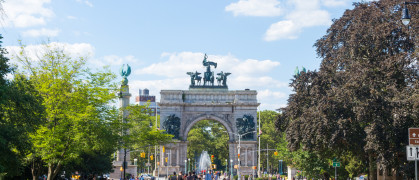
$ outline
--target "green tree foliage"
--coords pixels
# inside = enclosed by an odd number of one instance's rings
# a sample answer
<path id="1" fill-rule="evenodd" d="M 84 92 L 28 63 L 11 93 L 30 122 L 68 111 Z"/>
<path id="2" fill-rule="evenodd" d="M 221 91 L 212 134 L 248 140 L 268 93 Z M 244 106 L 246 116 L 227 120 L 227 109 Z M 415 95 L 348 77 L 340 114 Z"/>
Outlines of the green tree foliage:
<path id="1" fill-rule="evenodd" d="M 13 80 L 6 79 L 6 75 L 12 73 L 12 70 L 8 64 L 9 59 L 4 55 L 7 53 L 5 49 L 0 47 L 0 173 L 8 178 L 21 174 L 25 155 L 30 149 L 30 143 L 28 140 L 29 133 L 34 132 L 35 128 L 43 121 L 42 114 L 44 109 L 41 104 L 41 98 L 31 82 L 27 81 L 25 77 L 16 73 Z"/>
<path id="2" fill-rule="evenodd" d="M 281 148 L 280 144 L 282 137 L 282 133 L 275 128 L 275 122 L 277 118 L 278 114 L 277 112 L 268 110 L 263 110 L 265 111 L 258 112 L 258 116 L 257 117 L 259 122 L 259 114 L 260 112 L 261 128 L 262 133 L 260 136 L 261 140 L 261 144 L 260 145 L 262 150 L 261 153 L 261 170 L 266 171 L 267 169 L 267 165 L 269 165 L 269 171 L 272 172 L 277 172 L 278 170 L 278 166 L 280 158 L 280 156 L 275 156 L 273 153 Z M 276 150 L 271 150 L 267 151 L 262 149 L 278 149 Z M 259 131 L 258 127 L 255 131 Z M 255 123 L 258 124 L 258 122 Z"/>
<path id="3" fill-rule="evenodd" d="M 277 127 L 287 132 L 288 147 L 292 150 L 302 149 L 315 152 L 323 158 L 330 158 L 330 152 L 341 159 L 348 159 L 348 174 L 366 173 L 361 164 L 368 164 L 369 177 L 376 180 L 376 162 L 384 169 L 393 169 L 398 173 L 406 173 L 406 164 L 404 148 L 408 142 L 407 129 L 418 125 L 418 104 L 419 100 L 418 91 L 417 41 L 418 28 L 407 28 L 401 22 L 402 7 L 401 1 L 382 0 L 379 1 L 356 3 L 354 10 L 347 10 L 342 17 L 334 21 L 327 34 L 315 43 L 319 57 L 323 58 L 319 72 L 303 72 L 292 80 L 291 85 L 295 93 L 289 97 L 288 106 L 282 109 L 283 113 L 278 119 Z M 413 15 L 418 13 L 418 6 L 409 7 Z M 412 19 L 410 26 L 417 27 L 419 21 Z"/>
<path id="4" fill-rule="evenodd" d="M 18 61 L 23 64 L 24 73 L 29 75 L 28 79 L 42 98 L 42 104 L 45 108 L 43 115 L 46 121 L 37 128 L 35 132 L 30 134 L 30 140 L 33 146 L 31 156 L 41 157 L 42 161 L 46 163 L 48 168 L 48 180 L 53 179 L 59 173 L 62 166 L 72 159 L 80 157 L 81 153 L 98 152 L 112 152 L 116 151 L 104 151 L 102 149 L 115 148 L 118 138 L 118 132 L 113 130 L 118 128 L 118 119 L 114 117 L 115 112 L 109 104 L 115 97 L 116 85 L 112 83 L 115 77 L 108 69 L 96 72 L 92 72 L 85 66 L 86 58 L 73 58 L 64 53 L 63 47 L 56 47 L 46 44 L 43 50 L 38 54 L 37 59 L 33 59 L 25 52 L 25 46 L 22 46 L 20 54 L 15 56 Z"/>
<path id="5" fill-rule="evenodd" d="M 191 159 L 191 161 L 199 161 L 199 157 L 203 151 L 207 151 L 210 156 L 214 154 L 214 163 L 212 163 L 217 165 L 217 169 L 221 170 L 225 170 L 226 163 L 225 160 L 226 158 L 229 162 L 229 151 L 228 153 L 229 146 L 228 142 L 229 140 L 229 136 L 227 131 L 225 127 L 220 123 L 216 121 L 210 120 L 203 120 L 196 123 L 191 129 L 188 134 L 188 139 L 189 143 L 187 153 L 187 157 Z"/>
<path id="6" fill-rule="evenodd" d="M 167 143 L 172 140 L 173 135 L 168 134 L 162 130 L 158 130 L 155 125 L 155 117 L 149 115 L 151 111 L 150 110 L 147 105 L 130 105 L 124 109 L 130 114 L 125 118 L 126 123 L 124 124 L 124 128 L 128 130 L 128 134 L 124 135 L 122 146 L 129 149 L 134 150 L 140 150 L 150 146 L 158 145 Z"/>

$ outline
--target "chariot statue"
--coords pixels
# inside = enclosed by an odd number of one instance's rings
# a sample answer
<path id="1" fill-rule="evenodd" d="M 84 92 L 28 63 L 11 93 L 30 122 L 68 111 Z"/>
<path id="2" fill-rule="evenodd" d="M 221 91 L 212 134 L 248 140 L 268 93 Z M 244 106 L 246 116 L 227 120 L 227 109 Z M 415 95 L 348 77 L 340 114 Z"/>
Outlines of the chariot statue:
<path id="1" fill-rule="evenodd" d="M 208 56 L 205 53 L 203 61 L 203 65 L 207 67 L 206 72 L 204 72 L 204 86 L 206 86 L 208 82 L 208 85 L 212 85 L 213 87 L 214 83 L 214 72 L 211 71 L 211 66 L 214 66 L 215 69 L 217 67 L 217 63 L 209 61 L 207 61 Z"/>

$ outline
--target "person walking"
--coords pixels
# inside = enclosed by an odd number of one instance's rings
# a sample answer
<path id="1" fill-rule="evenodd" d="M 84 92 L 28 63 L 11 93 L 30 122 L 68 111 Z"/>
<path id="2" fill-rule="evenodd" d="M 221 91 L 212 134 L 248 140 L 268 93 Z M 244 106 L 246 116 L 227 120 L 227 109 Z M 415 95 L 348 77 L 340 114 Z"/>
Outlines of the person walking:
<path id="1" fill-rule="evenodd" d="M 186 180 L 195 180 L 194 175 L 193 177 L 192 172 L 189 172 L 189 173 Z"/>
<path id="2" fill-rule="evenodd" d="M 177 175 L 177 180 L 183 180 L 182 171 L 180 171 L 178 177 Z"/>
<path id="3" fill-rule="evenodd" d="M 205 179 L 206 180 L 213 180 L 213 176 L 211 171 L 210 171 L 206 174 Z"/>
<path id="4" fill-rule="evenodd" d="M 177 177 L 176 172 L 173 172 L 173 176 L 170 177 L 169 180 L 177 180 Z"/>
<path id="5" fill-rule="evenodd" d="M 192 177 L 193 176 L 195 180 L 199 180 L 198 176 L 196 174 L 194 170 L 192 173 Z"/>

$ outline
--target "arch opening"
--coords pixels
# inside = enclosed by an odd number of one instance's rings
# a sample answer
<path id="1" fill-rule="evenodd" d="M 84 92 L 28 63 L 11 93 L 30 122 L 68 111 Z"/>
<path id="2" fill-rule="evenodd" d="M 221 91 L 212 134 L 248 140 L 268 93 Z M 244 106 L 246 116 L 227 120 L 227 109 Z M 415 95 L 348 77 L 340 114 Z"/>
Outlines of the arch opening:
<path id="1" fill-rule="evenodd" d="M 215 164 L 217 170 L 224 170 L 229 166 L 227 159 L 229 159 L 229 144 L 230 138 L 229 133 L 226 126 L 220 122 L 212 119 L 204 119 L 195 121 L 188 130 L 188 135 L 184 138 L 188 140 L 187 151 L 188 164 L 188 169 L 194 171 L 198 170 L 199 171 L 206 168 L 202 168 L 204 162 L 204 164 L 209 161 L 205 158 L 210 158 L 211 164 Z M 204 150 L 209 154 L 205 156 Z"/>

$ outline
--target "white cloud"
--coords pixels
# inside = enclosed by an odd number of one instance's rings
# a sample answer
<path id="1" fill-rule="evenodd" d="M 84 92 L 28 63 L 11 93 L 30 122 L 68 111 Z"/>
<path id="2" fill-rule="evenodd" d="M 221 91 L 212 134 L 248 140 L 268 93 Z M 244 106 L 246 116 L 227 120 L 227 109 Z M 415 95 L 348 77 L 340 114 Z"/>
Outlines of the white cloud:
<path id="1" fill-rule="evenodd" d="M 69 16 L 71 15 L 67 16 L 67 19 L 70 19 L 73 20 L 78 18 L 74 16 Z"/>
<path id="2" fill-rule="evenodd" d="M 51 0 L 14 0 L 10 1 L 5 1 L 3 4 L 3 8 L 6 14 L 4 26 L 9 27 L 21 27 L 19 28 L 41 25 L 45 25 L 47 21 L 54 16 L 52 9 L 45 6 L 51 2 Z"/>
<path id="3" fill-rule="evenodd" d="M 183 52 L 179 53 L 162 53 L 162 58 L 166 57 L 170 58 L 167 61 L 156 63 L 144 68 L 135 71 L 136 74 L 151 74 L 169 77 L 181 77 L 186 76 L 186 72 L 193 71 L 204 71 L 205 69 L 202 65 L 203 53 Z M 275 61 L 269 60 L 253 60 L 255 59 L 240 60 L 231 55 L 227 55 L 223 56 L 219 55 L 209 55 L 207 60 L 221 64 L 224 72 L 230 72 L 238 76 L 244 75 L 259 74 L 257 75 L 263 74 L 271 70 L 280 65 L 280 63 Z"/>
<path id="4" fill-rule="evenodd" d="M 262 99 L 279 99 L 287 97 L 287 94 L 286 94 L 282 92 L 275 92 L 268 89 L 266 89 L 264 90 L 258 91 L 258 97 Z"/>
<path id="5" fill-rule="evenodd" d="M 139 62 L 139 60 L 134 57 L 135 56 L 130 55 L 122 57 L 114 55 L 109 55 L 96 59 L 92 59 L 90 62 L 93 66 L 98 67 L 107 66 L 105 65 L 115 66 L 119 66 L 123 64 L 129 63 L 131 65 Z"/>
<path id="6" fill-rule="evenodd" d="M 322 4 L 327 7 L 332 7 L 343 6 L 347 5 L 347 3 L 351 1 L 348 0 L 322 0 Z"/>
<path id="7" fill-rule="evenodd" d="M 87 0 L 77 0 L 77 2 L 83 3 L 90 7 L 93 7 L 93 4 Z"/>
<path id="8" fill-rule="evenodd" d="M 280 21 L 271 25 L 265 34 L 265 38 L 263 38 L 267 41 L 272 41 L 282 39 L 296 39 L 301 30 L 301 28 L 296 25 L 292 20 L 283 20 L 285 21 Z"/>
<path id="9" fill-rule="evenodd" d="M 198 71 L 202 70 L 202 63 L 203 53 L 182 52 L 180 53 L 162 53 L 162 58 L 166 57 L 170 58 L 167 61 L 156 63 L 142 69 L 139 69 L 133 72 L 136 74 L 149 74 L 170 77 L 186 77 L 186 72 L 198 70 Z"/>
<path id="10" fill-rule="evenodd" d="M 66 55 L 73 57 L 90 57 L 94 56 L 94 52 L 95 50 L 93 46 L 89 44 L 85 43 L 75 43 L 73 44 L 56 42 L 52 42 L 45 45 L 52 47 L 63 48 Z M 26 45 L 25 48 L 25 53 L 31 60 L 36 61 L 45 53 L 46 47 L 44 44 L 37 44 L 35 45 Z M 8 55 L 14 63 L 17 63 L 15 59 L 17 57 L 18 57 L 21 50 L 20 46 L 6 46 L 5 48 L 7 49 L 9 53 Z"/>
<path id="11" fill-rule="evenodd" d="M 45 36 L 50 37 L 54 37 L 58 35 L 60 31 L 60 29 L 50 29 L 42 28 L 40 29 L 34 29 L 25 31 L 21 34 L 24 36 L 33 37 Z"/>
<path id="12" fill-rule="evenodd" d="M 282 14 L 282 10 L 280 6 L 280 2 L 276 0 L 239 0 L 238 2 L 229 4 L 229 5 L 225 7 L 225 11 L 229 11 L 233 12 L 234 16 L 244 15 L 245 16 L 278 16 Z"/>
<path id="13" fill-rule="evenodd" d="M 277 0 L 239 0 L 238 2 L 232 3 L 226 6 L 224 10 L 233 12 L 234 16 L 279 16 L 285 14 L 278 22 L 271 24 L 265 33 L 264 38 L 265 41 L 272 41 L 284 39 L 294 39 L 298 38 L 299 34 L 306 28 L 317 26 L 327 26 L 331 24 L 331 18 L 329 12 L 323 9 L 322 6 L 327 7 L 333 7 L 346 5 L 349 0 L 285 0 L 280 2 Z"/>
<path id="14" fill-rule="evenodd" d="M 296 8 L 285 16 L 285 19 L 271 25 L 267 31 L 266 31 L 264 39 L 267 41 L 273 41 L 283 39 L 294 39 L 298 38 L 298 36 L 303 30 L 305 28 L 317 26 L 327 26 L 331 24 L 331 18 L 329 13 L 325 10 L 321 10 L 319 1 L 315 0 L 295 0 L 291 2 Z"/>

